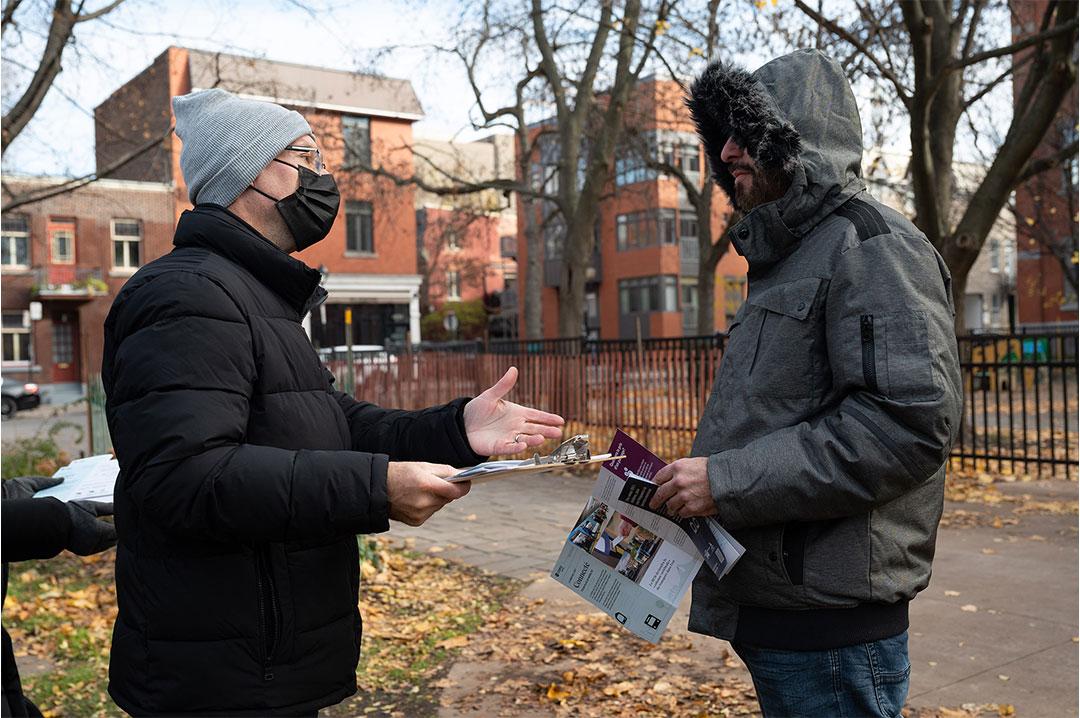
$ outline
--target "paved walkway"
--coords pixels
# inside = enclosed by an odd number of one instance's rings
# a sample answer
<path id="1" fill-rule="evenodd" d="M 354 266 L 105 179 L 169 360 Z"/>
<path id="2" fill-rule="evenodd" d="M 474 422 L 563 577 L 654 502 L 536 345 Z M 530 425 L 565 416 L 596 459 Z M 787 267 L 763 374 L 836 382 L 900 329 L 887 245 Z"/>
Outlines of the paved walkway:
<path id="1" fill-rule="evenodd" d="M 910 651 L 913 668 L 909 701 L 914 707 L 957 706 L 966 703 L 1012 703 L 1020 716 L 1075 716 L 1078 679 L 1077 643 L 1078 627 L 1077 518 L 1073 516 L 1024 515 L 1017 526 L 941 529 L 931 585 L 913 602 Z M 395 524 L 392 534 L 397 540 L 411 538 L 416 548 L 519 579 L 544 579 L 588 494 L 592 478 L 548 475 L 501 480 L 475 486 L 468 496 L 444 509 L 420 529 Z M 1060 481 L 1005 485 L 1004 492 L 1038 493 L 1044 500 L 1076 500 L 1078 484 Z M 573 608 L 578 599 L 550 580 L 539 580 L 526 591 L 568 599 L 547 602 L 538 620 L 560 620 L 559 604 Z M 1010 506 L 955 505 L 946 507 L 1012 518 Z M 685 615 L 676 615 L 668 630 L 685 633 Z M 694 636 L 694 645 L 706 641 L 703 656 L 724 644 Z"/>

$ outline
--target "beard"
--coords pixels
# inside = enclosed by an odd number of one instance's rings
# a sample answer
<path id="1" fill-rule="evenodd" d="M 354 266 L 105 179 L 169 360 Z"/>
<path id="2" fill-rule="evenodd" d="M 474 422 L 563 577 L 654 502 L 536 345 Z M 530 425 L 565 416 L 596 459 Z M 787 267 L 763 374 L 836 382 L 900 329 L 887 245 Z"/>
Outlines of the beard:
<path id="1" fill-rule="evenodd" d="M 792 175 L 781 170 L 768 169 L 757 166 L 750 167 L 743 164 L 740 168 L 751 171 L 751 180 L 749 188 L 744 188 L 736 182 L 735 189 L 735 204 L 738 209 L 745 213 L 760 205 L 780 199 L 786 192 L 792 182 Z"/>

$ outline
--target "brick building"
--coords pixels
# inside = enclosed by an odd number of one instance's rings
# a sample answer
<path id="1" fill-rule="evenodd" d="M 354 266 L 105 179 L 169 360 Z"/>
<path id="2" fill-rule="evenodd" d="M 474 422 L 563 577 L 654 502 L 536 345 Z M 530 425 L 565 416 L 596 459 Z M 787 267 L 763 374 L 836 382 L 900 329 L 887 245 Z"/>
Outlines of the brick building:
<path id="1" fill-rule="evenodd" d="M 504 338 L 517 337 L 516 201 L 494 190 L 455 196 L 442 196 L 417 189 L 416 199 L 418 270 L 421 276 L 421 309 L 424 314 L 440 309 L 447 301 L 484 301 L 489 313 L 488 337 Z M 429 186 L 447 186 L 458 180 L 478 182 L 499 178 L 514 178 L 514 137 L 506 134 L 496 134 L 474 142 L 460 143 L 425 139 L 414 142 L 416 174 Z"/>
<path id="2" fill-rule="evenodd" d="M 174 220 L 173 187 L 164 183 L 102 180 L 76 190 L 5 212 L 2 219 L 2 257 L 3 375 L 8 378 L 38 382 L 45 385 L 85 383 L 88 374 L 99 371 L 102 354 L 102 326 L 116 292 L 141 264 L 170 250 Z M 5 200 L 50 188 L 65 180 L 51 178 L 6 176 L 4 183 Z M 31 303 L 40 305 L 41 319 L 31 319 Z"/>
<path id="3" fill-rule="evenodd" d="M 1068 161 L 1058 167 L 1043 172 L 1018 186 L 1015 193 L 1017 258 L 1016 262 L 1017 322 L 1021 328 L 1065 326 L 1075 328 L 1078 320 L 1077 279 L 1078 221 L 1078 171 L 1077 156 L 1074 150 Z M 1050 157 L 1077 140 L 1078 120 L 1078 93 L 1076 82 L 1062 103 L 1058 113 L 1035 153 L 1034 158 Z M 1046 0 L 1027 0 L 1010 3 L 1014 13 L 1013 40 L 1037 32 L 1048 4 Z M 1030 64 L 1019 66 L 1013 81 L 1014 101 L 1018 101 Z M 1032 50 L 1028 49 L 1013 56 L 1017 63 Z M 1072 282 L 1066 280 L 1066 271 L 1072 275 Z"/>
<path id="4" fill-rule="evenodd" d="M 604 190 L 596 229 L 597 246 L 586 287 L 584 326 L 586 337 L 608 339 L 635 337 L 639 325 L 643 337 L 673 337 L 696 334 L 698 252 L 697 217 L 679 180 L 650 168 L 644 154 L 651 153 L 683 169 L 700 185 L 711 180 L 708 175 L 704 155 L 677 82 L 649 78 L 640 81 L 631 99 L 628 124 L 636 129 L 634 145 L 618 149 L 609 187 Z M 562 228 L 556 220 L 544 226 L 542 324 L 545 338 L 557 336 Z M 745 297 L 746 262 L 731 248 L 716 266 L 715 329 L 724 330 Z M 551 178 L 560 156 L 555 134 L 539 137 L 533 167 L 534 177 Z M 715 237 L 725 229 L 729 207 L 722 191 L 715 191 L 712 221 Z M 528 253 L 523 214 L 519 212 L 517 249 L 520 283 L 523 287 Z M 524 307 L 518 321 L 524 326 Z M 540 122 L 535 129 L 538 134 L 544 125 Z M 540 206 L 538 215 L 550 210 Z"/>
<path id="5" fill-rule="evenodd" d="M 327 239 L 297 255 L 305 262 L 323 271 L 329 300 L 307 320 L 314 345 L 329 347 L 345 344 L 344 310 L 352 308 L 354 344 L 389 344 L 420 340 L 419 276 L 417 270 L 414 191 L 359 171 L 360 166 L 384 166 L 404 175 L 412 173 L 412 124 L 423 117 L 421 106 L 409 81 L 227 54 L 170 47 L 134 78 L 123 85 L 95 110 L 97 164 L 104 168 L 146 143 L 166 135 L 153 149 L 111 175 L 127 179 L 171 183 L 175 188 L 175 216 L 190 206 L 179 165 L 182 142 L 166 132 L 171 122 L 171 97 L 217 86 L 248 98 L 272 101 L 294 108 L 307 118 L 322 145 L 325 159 L 343 193 L 339 217 Z"/>
<path id="6" fill-rule="evenodd" d="M 315 130 L 342 193 L 340 216 L 328 238 L 297 256 L 322 271 L 329 300 L 306 321 L 315 346 L 330 347 L 345 344 L 344 310 L 352 308 L 354 344 L 388 344 L 421 339 L 414 190 L 371 177 L 357 168 L 379 164 L 406 176 L 412 172 L 412 125 L 423 113 L 410 82 L 343 71 L 171 47 L 94 109 L 97 169 L 111 178 L 3 214 L 3 376 L 33 379 L 44 384 L 83 383 L 100 368 L 103 321 L 117 291 L 138 267 L 170 251 L 176 218 L 190 206 L 179 164 L 182 142 L 168 131 L 172 124 L 171 97 L 216 86 L 253 99 L 274 101 L 300 110 Z M 5 199 L 61 182 L 57 179 L 4 176 Z M 42 303 L 42 320 L 31 320 L 31 302 Z"/>

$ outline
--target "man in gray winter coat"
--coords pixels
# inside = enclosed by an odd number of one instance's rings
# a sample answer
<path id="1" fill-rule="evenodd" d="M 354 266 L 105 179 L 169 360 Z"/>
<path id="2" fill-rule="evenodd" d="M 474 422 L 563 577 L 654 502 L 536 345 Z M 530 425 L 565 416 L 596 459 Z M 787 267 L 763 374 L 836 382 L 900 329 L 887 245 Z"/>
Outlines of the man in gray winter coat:
<path id="1" fill-rule="evenodd" d="M 949 272 L 930 242 L 907 218 L 869 197 L 861 180 L 862 134 L 856 102 L 839 64 L 817 51 L 800 51 L 771 61 L 753 73 L 714 62 L 692 86 L 688 103 L 708 156 L 714 178 L 746 216 L 730 230 L 735 248 L 749 261 L 748 298 L 731 325 L 721 368 L 698 428 L 691 458 L 677 460 L 655 477 L 662 485 L 653 501 L 685 516 L 715 515 L 746 547 L 746 555 L 722 582 L 704 569 L 695 580 L 689 629 L 728 640 L 750 669 L 765 716 L 896 716 L 905 702 L 910 668 L 907 650 L 908 602 L 928 584 L 942 504 L 946 464 L 960 421 L 962 398 Z"/>

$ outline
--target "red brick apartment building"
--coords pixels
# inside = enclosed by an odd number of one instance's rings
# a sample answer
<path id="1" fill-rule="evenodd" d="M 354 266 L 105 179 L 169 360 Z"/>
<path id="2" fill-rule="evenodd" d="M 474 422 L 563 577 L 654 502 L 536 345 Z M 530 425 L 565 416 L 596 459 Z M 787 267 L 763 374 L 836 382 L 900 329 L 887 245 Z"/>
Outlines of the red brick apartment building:
<path id="1" fill-rule="evenodd" d="M 698 250 L 697 245 L 698 222 L 680 181 L 647 167 L 640 148 L 618 150 L 609 186 L 604 192 L 597 229 L 597 245 L 587 286 L 584 324 L 587 337 L 609 339 L 636 337 L 638 325 L 644 338 L 696 335 Z M 702 148 L 684 104 L 683 91 L 675 82 L 649 78 L 640 82 L 629 104 L 639 136 L 638 142 L 695 177 L 700 186 L 710 181 Z M 731 248 L 719 262 L 716 272 L 715 329 L 724 330 L 745 297 L 746 262 Z M 542 321 L 545 338 L 556 337 L 558 324 L 560 250 L 562 239 L 559 223 L 549 223 L 544 230 Z M 554 134 L 539 138 L 534 174 L 545 177 L 559 158 Z M 715 192 L 712 222 L 715 237 L 724 230 L 730 209 L 721 191 Z M 519 285 L 525 285 L 527 248 L 523 213 L 519 213 L 518 232 Z M 524 326 L 523 307 L 518 321 Z"/>
<path id="2" fill-rule="evenodd" d="M 88 374 L 99 371 L 102 352 L 102 327 L 114 296 L 141 264 L 170 250 L 174 223 L 173 188 L 166 183 L 101 180 L 85 187 L 2 214 L 2 287 L 3 377 L 47 384 L 85 383 Z M 33 177 L 5 177 L 4 189 L 8 196 L 21 196 L 60 184 L 61 179 Z"/>
<path id="3" fill-rule="evenodd" d="M 301 111 L 316 131 L 342 192 L 341 215 L 327 239 L 298 256 L 324 273 L 329 300 L 308 319 L 314 344 L 327 348 L 345 343 L 344 310 L 352 307 L 354 344 L 383 344 L 421 339 L 414 192 L 349 168 L 380 163 L 408 175 L 412 169 L 412 124 L 422 117 L 422 109 L 410 82 L 350 72 L 171 47 L 95 109 L 96 159 L 99 170 L 151 144 L 151 148 L 110 174 L 111 180 L 97 182 L 75 192 L 3 213 L 3 375 L 17 378 L 30 374 L 41 383 L 83 382 L 100 368 L 103 318 L 126 275 L 171 249 L 171 235 L 177 217 L 190 206 L 179 165 L 181 141 L 167 131 L 173 122 L 170 98 L 196 90 L 219 86 L 246 97 L 275 101 Z M 24 192 L 25 188 L 57 181 L 45 178 L 4 178 L 5 201 Z M 42 320 L 30 320 L 30 306 L 35 300 L 43 304 Z"/>
<path id="4" fill-rule="evenodd" d="M 517 337 L 517 224 L 515 199 L 493 190 L 458 196 L 441 196 L 420 190 L 416 194 L 417 234 L 422 312 L 438 311 L 446 302 L 482 301 L 488 313 L 488 338 Z M 514 178 L 515 141 L 511 134 L 496 134 L 477 141 L 461 143 L 424 139 L 415 141 L 416 173 L 430 186 L 450 185 L 450 178 L 478 181 L 494 178 Z"/>
<path id="5" fill-rule="evenodd" d="M 1043 172 L 1017 187 L 1015 197 L 1018 216 L 1016 235 L 1017 249 L 1016 265 L 1017 322 L 1020 327 L 1052 327 L 1058 325 L 1076 327 L 1078 319 L 1077 293 L 1066 279 L 1062 265 L 1055 253 L 1064 256 L 1075 281 L 1077 270 L 1078 194 L 1078 164 L 1074 152 L 1070 159 L 1059 167 Z M 1076 83 L 1063 101 L 1056 117 L 1035 153 L 1035 158 L 1053 156 L 1078 138 L 1078 94 Z M 1046 0 L 1026 0 L 1011 3 L 1015 19 L 1012 31 L 1014 41 L 1037 31 L 1048 4 Z M 1018 69 L 1013 82 L 1014 100 L 1018 101 L 1030 64 Z M 1022 59 L 1027 50 L 1014 56 L 1014 63 Z"/>

